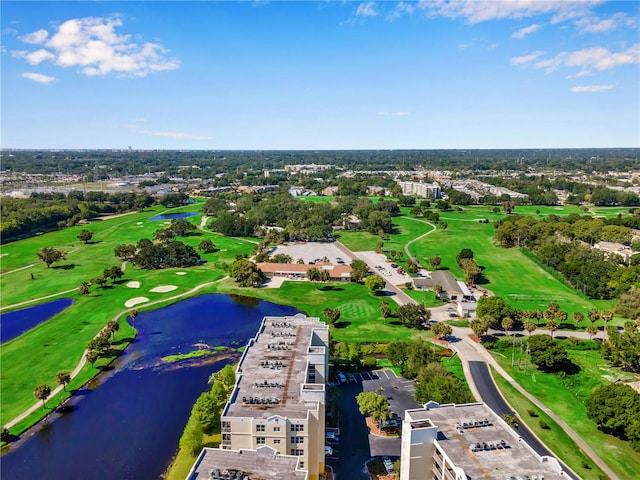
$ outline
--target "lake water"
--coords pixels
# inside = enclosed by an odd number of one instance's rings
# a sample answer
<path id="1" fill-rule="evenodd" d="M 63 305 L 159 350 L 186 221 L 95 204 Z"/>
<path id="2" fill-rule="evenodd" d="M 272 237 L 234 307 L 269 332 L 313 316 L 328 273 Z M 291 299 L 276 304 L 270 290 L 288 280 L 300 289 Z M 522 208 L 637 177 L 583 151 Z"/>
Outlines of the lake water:
<path id="1" fill-rule="evenodd" d="M 62 298 L 46 303 L 27 308 L 0 314 L 0 338 L 2 344 L 22 334 L 58 314 L 73 304 L 73 300 L 68 298 Z"/>
<path id="2" fill-rule="evenodd" d="M 169 220 L 189 217 L 199 215 L 199 212 L 183 212 L 181 213 L 165 214 L 154 216 L 148 220 L 155 221 L 161 220 L 165 221 Z"/>
<path id="3" fill-rule="evenodd" d="M 263 317 L 270 315 L 291 315 L 297 313 L 296 309 L 244 297 L 221 295 L 206 295 L 190 299 L 156 311 L 140 313 L 135 320 L 138 338 L 116 363 L 112 371 L 97 378 L 73 397 L 73 411 L 56 418 L 1 458 L 1 477 L 8 479 L 43 479 L 89 478 L 93 480 L 132 479 L 157 479 L 166 469 L 177 448 L 179 439 L 197 397 L 209 387 L 207 383 L 209 375 L 223 367 L 228 361 L 205 364 L 198 362 L 161 363 L 161 358 L 168 355 L 193 351 L 195 343 L 240 347 L 253 337 Z"/>

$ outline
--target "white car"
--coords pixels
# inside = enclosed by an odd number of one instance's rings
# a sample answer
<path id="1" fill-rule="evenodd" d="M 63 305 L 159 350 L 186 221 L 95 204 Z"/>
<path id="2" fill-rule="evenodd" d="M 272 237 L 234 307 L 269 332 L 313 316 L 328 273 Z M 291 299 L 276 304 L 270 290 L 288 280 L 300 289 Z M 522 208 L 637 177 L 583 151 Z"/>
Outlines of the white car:
<path id="1" fill-rule="evenodd" d="M 325 456 L 331 456 L 333 454 L 333 450 L 331 446 L 326 446 L 325 444 L 324 451 Z"/>
<path id="2" fill-rule="evenodd" d="M 385 468 L 389 474 L 394 473 L 395 470 L 394 469 L 393 464 L 389 457 L 383 457 L 383 463 L 385 467 Z"/>

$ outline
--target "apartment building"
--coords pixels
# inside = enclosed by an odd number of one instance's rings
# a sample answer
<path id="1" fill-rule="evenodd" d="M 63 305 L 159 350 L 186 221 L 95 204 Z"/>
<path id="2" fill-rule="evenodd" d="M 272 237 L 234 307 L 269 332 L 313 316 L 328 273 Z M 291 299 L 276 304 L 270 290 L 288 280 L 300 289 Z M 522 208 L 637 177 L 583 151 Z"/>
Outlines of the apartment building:
<path id="1" fill-rule="evenodd" d="M 403 195 L 408 196 L 415 195 L 424 198 L 432 198 L 436 199 L 441 197 L 441 191 L 439 185 L 435 184 L 431 184 L 419 182 L 401 181 L 397 182 L 401 189 Z"/>
<path id="2" fill-rule="evenodd" d="M 237 367 L 235 387 L 221 417 L 222 449 L 238 451 L 255 450 L 267 446 L 279 454 L 299 457 L 297 468 L 308 472 L 308 480 L 316 480 L 324 470 L 325 408 L 325 384 L 328 374 L 328 352 L 329 328 L 317 318 L 311 318 L 299 314 L 294 316 L 264 318 L 255 337 L 250 341 Z"/>
<path id="3" fill-rule="evenodd" d="M 555 457 L 540 456 L 510 427 L 484 403 L 440 405 L 430 401 L 424 408 L 405 411 L 402 435 L 400 480 L 471 480 L 488 478 L 510 480 L 557 480 L 570 478 Z"/>

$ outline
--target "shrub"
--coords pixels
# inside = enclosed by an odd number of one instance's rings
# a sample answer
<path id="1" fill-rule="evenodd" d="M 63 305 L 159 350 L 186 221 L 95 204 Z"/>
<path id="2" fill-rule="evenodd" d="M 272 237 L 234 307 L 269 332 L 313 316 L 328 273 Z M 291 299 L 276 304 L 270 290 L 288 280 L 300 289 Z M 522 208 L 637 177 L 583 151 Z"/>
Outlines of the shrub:
<path id="1" fill-rule="evenodd" d="M 375 368 L 377 366 L 377 362 L 376 358 L 370 357 L 366 357 L 365 359 L 364 357 L 363 364 L 364 368 L 371 369 Z"/>
<path id="2" fill-rule="evenodd" d="M 528 409 L 527 412 L 531 417 L 538 417 L 538 416 L 537 412 L 533 409 Z"/>
<path id="3" fill-rule="evenodd" d="M 550 428 L 550 427 L 543 419 L 539 420 L 539 424 L 542 429 L 549 430 Z"/>

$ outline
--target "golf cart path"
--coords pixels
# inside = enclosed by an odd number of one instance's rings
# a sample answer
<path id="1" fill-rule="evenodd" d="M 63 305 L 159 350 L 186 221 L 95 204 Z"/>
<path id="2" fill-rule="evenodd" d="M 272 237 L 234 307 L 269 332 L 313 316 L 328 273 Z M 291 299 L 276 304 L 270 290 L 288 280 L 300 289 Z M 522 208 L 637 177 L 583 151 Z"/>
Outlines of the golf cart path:
<path id="1" fill-rule="evenodd" d="M 230 277 L 226 276 L 214 281 L 201 284 L 186 292 L 162 299 L 151 302 L 144 305 L 145 308 L 184 297 L 192 294 L 203 288 L 208 287 L 225 280 Z M 43 406 L 37 401 L 34 405 L 4 425 L 5 428 L 10 428 L 18 423 Z M 79 362 L 70 375 L 72 379 L 78 375 L 87 362 L 86 357 L 87 350 L 85 349 L 82 354 Z M 51 399 L 67 386 L 61 385 L 52 390 L 51 394 L 45 400 L 45 402 Z M 118 321 L 124 315 L 129 314 L 130 308 L 115 315 L 112 320 Z M 96 334 L 96 337 L 100 335 L 101 331 Z M 36 301 L 32 300 L 26 303 Z M 74 289 L 70 291 L 76 291 Z"/>

